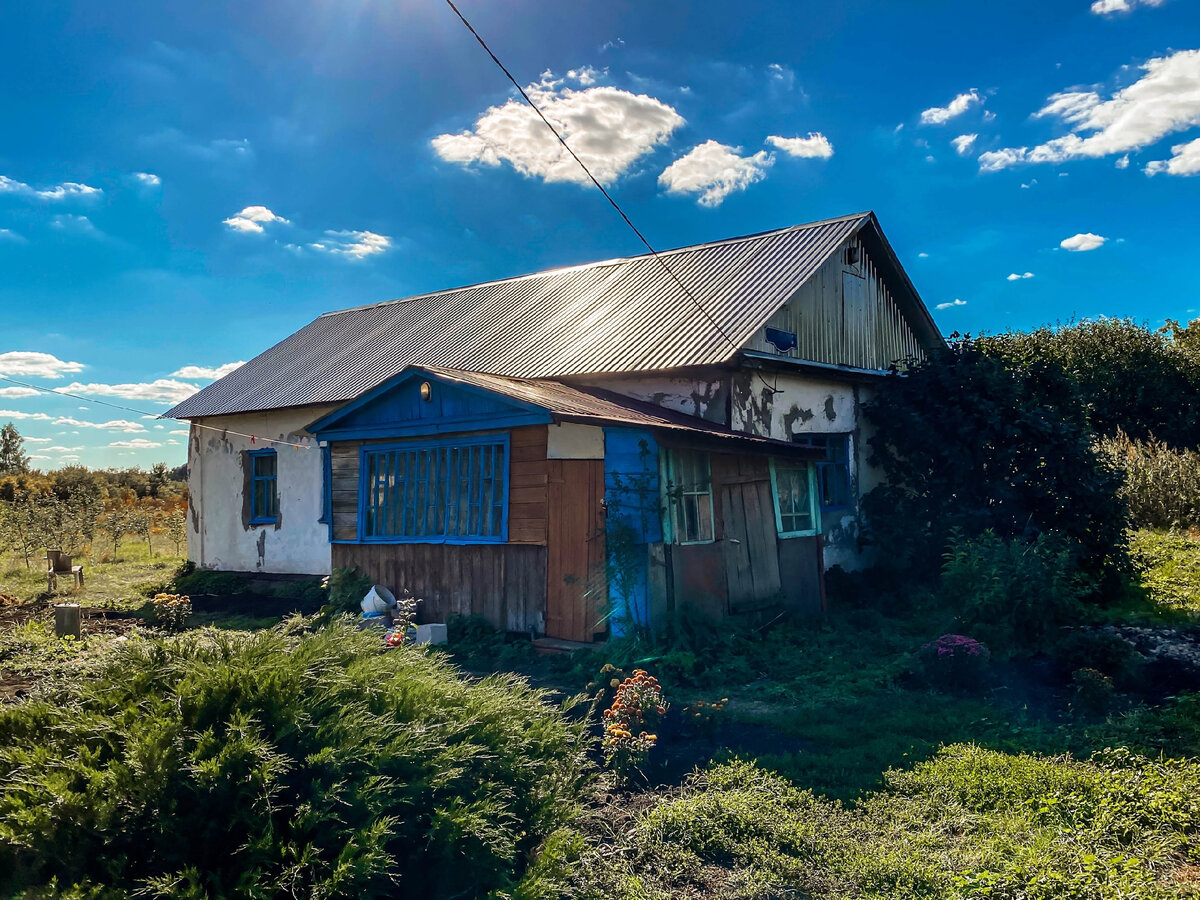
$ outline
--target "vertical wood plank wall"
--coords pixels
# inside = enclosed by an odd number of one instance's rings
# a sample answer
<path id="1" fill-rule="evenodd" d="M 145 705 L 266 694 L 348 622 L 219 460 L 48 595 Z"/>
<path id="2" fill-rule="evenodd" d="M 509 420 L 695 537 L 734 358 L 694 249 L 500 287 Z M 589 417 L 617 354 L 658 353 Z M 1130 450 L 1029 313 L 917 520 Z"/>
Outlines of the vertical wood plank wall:
<path id="1" fill-rule="evenodd" d="M 602 507 L 604 496 L 604 465 L 602 460 L 548 460 L 549 541 L 548 545 L 546 635 L 567 640 L 591 641 L 596 633 L 606 631 L 601 619 L 601 610 L 607 595 L 604 521 Z"/>

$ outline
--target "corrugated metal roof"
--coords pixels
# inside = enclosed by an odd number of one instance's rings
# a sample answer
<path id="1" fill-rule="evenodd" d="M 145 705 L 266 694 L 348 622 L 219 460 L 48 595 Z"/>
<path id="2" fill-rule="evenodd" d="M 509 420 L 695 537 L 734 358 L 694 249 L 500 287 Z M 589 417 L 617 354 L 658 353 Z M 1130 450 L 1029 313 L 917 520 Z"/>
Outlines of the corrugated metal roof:
<path id="1" fill-rule="evenodd" d="M 848 237 L 875 218 L 869 212 L 658 254 L 699 302 L 699 307 L 651 255 L 617 259 L 328 313 L 167 412 L 168 417 L 187 418 L 343 401 L 360 395 L 410 365 L 438 366 L 524 378 L 655 370 L 726 362 Z"/>

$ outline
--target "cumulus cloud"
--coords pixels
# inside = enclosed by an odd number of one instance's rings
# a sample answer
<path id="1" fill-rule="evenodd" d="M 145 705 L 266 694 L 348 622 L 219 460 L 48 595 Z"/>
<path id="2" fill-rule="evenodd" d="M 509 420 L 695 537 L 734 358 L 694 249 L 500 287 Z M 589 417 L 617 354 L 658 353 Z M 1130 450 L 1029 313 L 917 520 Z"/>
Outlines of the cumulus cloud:
<path id="1" fill-rule="evenodd" d="M 161 442 L 156 442 L 140 438 L 137 438 L 126 441 L 119 441 L 111 442 L 108 446 L 112 448 L 143 449 L 148 449 L 157 448 L 163 446 Z"/>
<path id="2" fill-rule="evenodd" d="M 50 446 L 43 448 L 41 448 L 47 452 L 64 453 L 73 453 L 84 449 L 84 446 L 77 446 L 73 447 L 61 446 L 55 446 Z"/>
<path id="3" fill-rule="evenodd" d="M 64 390 L 72 393 L 115 397 L 132 400 L 138 400 L 161 403 L 178 403 L 197 392 L 198 386 L 170 379 L 157 379 L 152 382 L 118 384 L 80 383 L 76 382 L 68 385 Z"/>
<path id="4" fill-rule="evenodd" d="M 97 237 L 104 237 L 87 216 L 75 214 L 59 214 L 54 216 L 50 223 L 52 227 L 61 231 Z"/>
<path id="5" fill-rule="evenodd" d="M 287 224 L 289 220 L 274 213 L 264 206 L 247 206 L 238 213 L 224 220 L 223 223 L 233 230 L 245 233 L 260 233 L 264 231 L 264 225 L 277 222 Z"/>
<path id="6" fill-rule="evenodd" d="M 1026 272 L 1022 274 L 1016 273 L 1012 273 L 1007 276 L 1006 280 L 1010 281 L 1014 281 L 1032 278 L 1034 277 L 1034 273 L 1030 272 Z"/>
<path id="7" fill-rule="evenodd" d="M 1103 245 L 1108 239 L 1105 237 L 1092 233 L 1079 233 L 1060 241 L 1060 247 L 1069 251 L 1076 252 L 1084 252 L 1093 250 Z"/>
<path id="8" fill-rule="evenodd" d="M 973 107 L 983 103 L 984 99 L 979 93 L 977 89 L 972 88 L 969 92 L 957 94 L 945 107 L 933 107 L 925 110 L 921 113 L 920 120 L 921 124 L 930 124 L 941 125 L 963 114 Z"/>
<path id="9" fill-rule="evenodd" d="M 143 432 L 147 429 L 139 423 L 126 420 L 113 420 L 100 423 L 83 421 L 70 417 L 59 417 L 53 421 L 53 425 L 80 428 L 93 428 L 103 430 L 119 431 L 127 433 L 134 433 Z"/>
<path id="10" fill-rule="evenodd" d="M 30 351 L 8 351 L 0 354 L 0 375 L 15 376 L 21 375 L 48 378 L 62 378 L 64 374 L 80 372 L 84 367 L 82 363 L 63 361 L 49 353 Z"/>
<path id="11" fill-rule="evenodd" d="M 1189 142 L 1172 146 L 1172 157 L 1167 160 L 1157 160 L 1149 162 L 1144 169 L 1145 174 L 1152 176 L 1161 173 L 1182 176 L 1188 176 L 1200 174 L 1200 138 Z"/>
<path id="12" fill-rule="evenodd" d="M 1142 6 L 1158 7 L 1166 0 L 1095 0 L 1090 7 L 1092 13 L 1098 15 L 1109 15 L 1131 12 L 1135 7 Z"/>
<path id="13" fill-rule="evenodd" d="M 225 376 L 243 365 L 245 361 L 236 361 L 213 367 L 191 365 L 185 366 L 171 373 L 170 378 L 204 379 L 214 380 Z"/>
<path id="14" fill-rule="evenodd" d="M 968 134 L 963 134 L 953 138 L 951 142 L 959 156 L 965 156 L 971 153 L 978 136 L 975 132 Z"/>
<path id="15" fill-rule="evenodd" d="M 546 72 L 539 83 L 528 86 L 528 94 L 601 184 L 611 184 L 685 123 L 683 118 L 670 106 L 646 94 L 636 94 L 610 86 L 596 86 L 574 91 Z M 586 175 L 527 104 L 514 99 L 485 111 L 470 129 L 454 134 L 441 134 L 431 141 L 433 149 L 442 160 L 463 165 L 478 164 L 495 168 L 507 161 L 517 172 L 549 182 L 589 183 Z"/>
<path id="16" fill-rule="evenodd" d="M 816 132 L 810 132 L 808 136 L 803 138 L 799 137 L 788 138 L 774 135 L 767 137 L 766 142 L 793 157 L 810 158 L 830 158 L 834 152 L 831 142 L 823 134 Z"/>
<path id="17" fill-rule="evenodd" d="M 0 388 L 0 398 L 19 398 L 35 396 L 42 392 L 35 389 L 18 386 Z"/>
<path id="18" fill-rule="evenodd" d="M 144 172 L 133 173 L 133 178 L 140 184 L 147 187 L 157 187 L 161 185 L 161 177 L 155 174 Z"/>
<path id="19" fill-rule="evenodd" d="M 1200 125 L 1200 50 L 1185 50 L 1168 56 L 1150 59 L 1140 67 L 1145 74 L 1135 82 L 1104 99 L 1095 90 L 1076 90 L 1052 94 L 1034 118 L 1054 117 L 1069 125 L 1071 133 L 1033 147 L 1013 147 L 982 154 L 979 158 L 981 171 L 994 171 L 1020 163 L 1056 163 L 1073 159 L 1102 157 L 1135 151 L 1152 144 L 1169 134 Z"/>
<path id="20" fill-rule="evenodd" d="M 43 421 L 49 421 L 52 417 L 43 413 L 33 413 L 11 410 L 0 410 L 0 421 L 8 419 L 17 419 Z"/>
<path id="21" fill-rule="evenodd" d="M 367 231 L 347 230 L 328 230 L 321 242 L 309 243 L 310 247 L 316 250 L 355 259 L 360 259 L 387 251 L 392 245 L 392 239 L 388 236 Z"/>
<path id="22" fill-rule="evenodd" d="M 935 305 L 937 310 L 944 310 L 967 305 L 968 302 L 957 298 L 953 300 Z"/>
<path id="23" fill-rule="evenodd" d="M 763 179 L 774 160 L 773 155 L 763 150 L 747 158 L 739 155 L 740 149 L 709 140 L 668 166 L 659 176 L 659 185 L 671 194 L 697 194 L 699 206 L 718 207 L 730 193 L 746 189 L 750 185 Z"/>
<path id="24" fill-rule="evenodd" d="M 60 201 L 70 199 L 84 199 L 97 197 L 104 192 L 100 189 L 82 183 L 66 182 L 48 188 L 40 189 L 0 174 L 0 194 L 10 194 L 27 198 L 46 201 Z"/>

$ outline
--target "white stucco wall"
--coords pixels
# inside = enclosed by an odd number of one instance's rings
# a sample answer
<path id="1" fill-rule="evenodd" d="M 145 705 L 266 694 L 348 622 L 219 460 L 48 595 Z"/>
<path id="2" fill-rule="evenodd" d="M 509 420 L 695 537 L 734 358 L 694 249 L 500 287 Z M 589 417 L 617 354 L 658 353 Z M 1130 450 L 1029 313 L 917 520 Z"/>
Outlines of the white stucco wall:
<path id="1" fill-rule="evenodd" d="M 228 571 L 322 575 L 330 572 L 331 551 L 326 524 L 318 522 L 322 509 L 321 453 L 314 438 L 303 427 L 337 407 L 327 406 L 200 419 L 192 424 L 189 440 L 189 479 L 188 556 L 198 567 Z M 246 480 L 247 450 L 277 449 L 277 485 L 280 515 L 275 524 L 245 525 L 243 486 Z M 301 444 L 303 449 L 268 443 L 265 438 Z"/>
<path id="2" fill-rule="evenodd" d="M 651 372 L 626 375 L 590 376 L 579 381 L 712 422 L 723 423 L 726 417 L 726 402 L 728 394 L 728 375 L 714 371 L 692 375 L 667 374 Z"/>

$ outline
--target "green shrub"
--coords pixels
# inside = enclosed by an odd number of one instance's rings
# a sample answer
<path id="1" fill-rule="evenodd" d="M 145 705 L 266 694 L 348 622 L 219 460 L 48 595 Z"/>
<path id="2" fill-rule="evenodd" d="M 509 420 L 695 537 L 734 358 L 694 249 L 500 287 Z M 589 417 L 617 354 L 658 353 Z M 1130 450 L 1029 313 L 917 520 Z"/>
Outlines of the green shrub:
<path id="1" fill-rule="evenodd" d="M 326 583 L 328 598 L 320 613 L 321 621 L 329 621 L 337 616 L 347 614 L 357 616 L 361 613 L 361 602 L 374 585 L 370 577 L 352 568 L 338 568 L 333 570 Z"/>
<path id="2" fill-rule="evenodd" d="M 1135 527 L 1164 529 L 1200 526 L 1200 452 L 1194 449 L 1176 450 L 1159 441 L 1137 442 L 1129 439 L 1123 432 L 1101 441 L 1100 448 L 1122 474 L 1121 496 L 1129 510 L 1131 522 Z"/>
<path id="3" fill-rule="evenodd" d="M 570 817 L 585 773 L 583 723 L 568 723 L 543 694 L 512 678 L 465 680 L 436 656 L 409 647 L 382 652 L 377 636 L 337 624 L 316 634 L 193 632 L 183 637 L 131 642 L 109 659 L 97 677 L 0 711 L 0 895 L 72 884 L 86 896 L 295 897 L 481 896 L 513 886 L 543 840 Z"/>
<path id="4" fill-rule="evenodd" d="M 873 542 L 881 548 L 880 565 L 901 570 L 909 582 L 932 574 L 956 531 L 971 539 L 989 530 L 1004 538 L 1029 541 L 1043 533 L 1063 534 L 1081 567 L 1092 575 L 1105 574 L 1105 587 L 1116 587 L 1116 574 L 1124 566 L 1126 513 L 1118 494 L 1121 476 L 1098 450 L 1079 395 L 1070 379 L 1057 366 L 1033 360 L 1018 365 L 983 353 L 973 341 L 962 341 L 900 375 L 886 377 L 863 412 L 873 429 L 870 462 L 881 470 L 886 482 L 866 495 L 863 502 Z"/>
<path id="5" fill-rule="evenodd" d="M 1116 634 L 1096 629 L 1073 629 L 1053 647 L 1053 654 L 1067 673 L 1086 668 L 1093 669 L 1112 679 L 1115 684 L 1125 689 L 1135 686 L 1138 680 L 1142 663 L 1141 657 L 1131 644 Z"/>
<path id="6" fill-rule="evenodd" d="M 1066 539 L 1043 533 L 1031 541 L 1006 539 L 989 530 L 974 539 L 956 535 L 944 558 L 941 585 L 942 600 L 957 613 L 961 624 L 984 635 L 989 644 L 1009 652 L 1045 650 L 1058 627 L 1076 620 L 1083 601 L 1091 595 L 1092 584 L 1078 569 Z"/>
<path id="7" fill-rule="evenodd" d="M 1086 667 L 1075 670 L 1072 675 L 1072 682 L 1075 693 L 1075 704 L 1080 710 L 1089 715 L 1098 716 L 1106 715 L 1110 710 L 1115 696 L 1114 682 L 1110 677 L 1093 668 Z"/>

